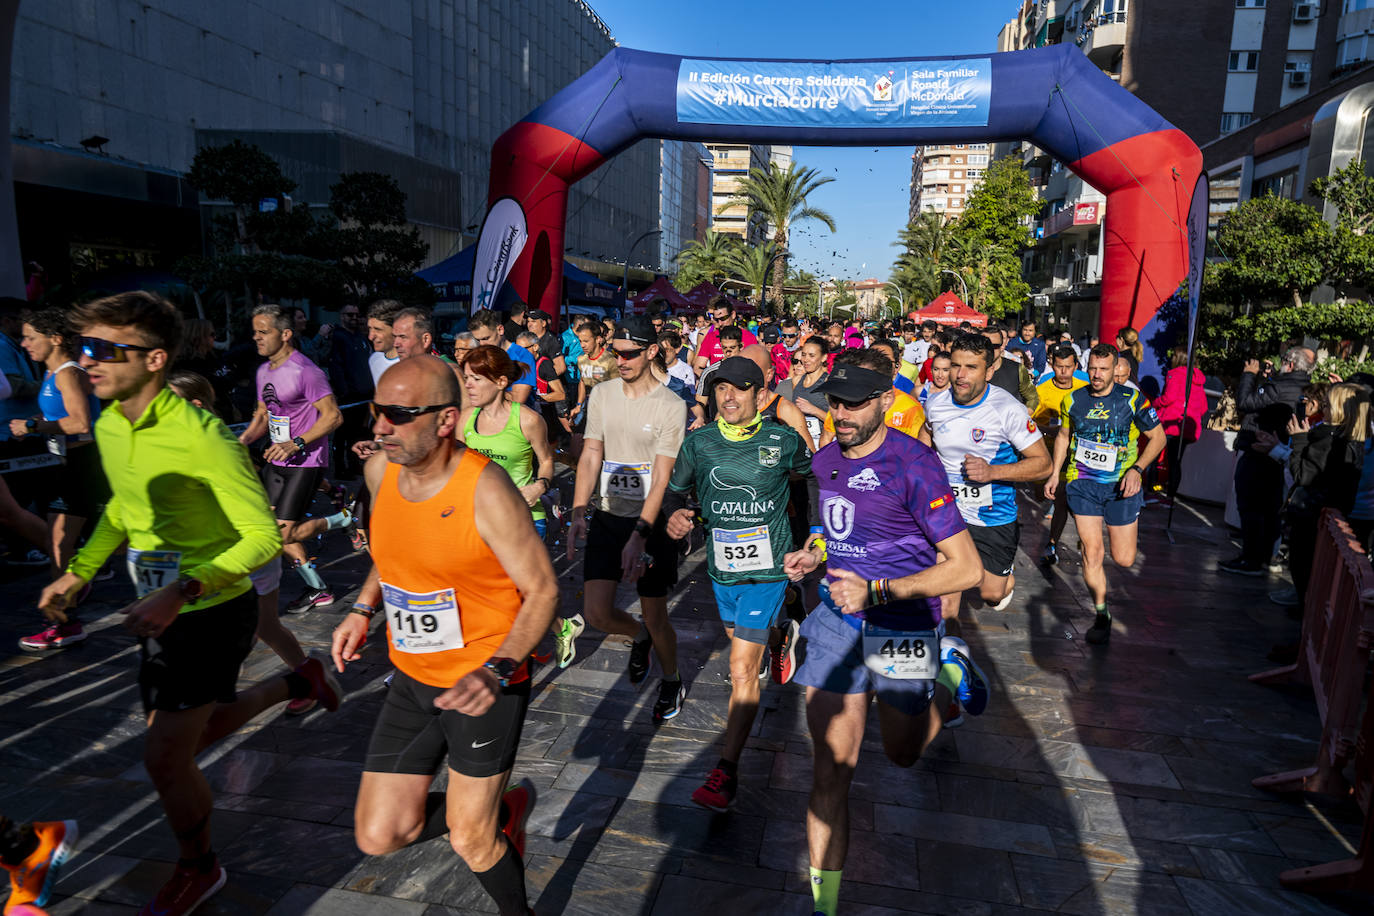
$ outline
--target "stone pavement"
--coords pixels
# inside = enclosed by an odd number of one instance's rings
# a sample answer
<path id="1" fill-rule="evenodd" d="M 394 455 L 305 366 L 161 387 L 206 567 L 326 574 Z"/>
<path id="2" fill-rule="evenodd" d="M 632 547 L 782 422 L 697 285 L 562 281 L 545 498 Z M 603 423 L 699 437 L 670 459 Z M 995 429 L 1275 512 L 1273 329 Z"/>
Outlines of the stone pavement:
<path id="1" fill-rule="evenodd" d="M 1370 900 L 1319 900 L 1279 889 L 1280 869 L 1344 857 L 1360 835 L 1354 806 L 1272 797 L 1249 787 L 1255 775 L 1309 765 L 1319 725 L 1311 697 L 1251 685 L 1244 675 L 1264 667 L 1270 645 L 1294 638 L 1297 627 L 1264 598 L 1270 582 L 1221 576 L 1214 564 L 1233 552 L 1217 510 L 1179 507 L 1171 545 L 1160 510 L 1147 511 L 1136 569 L 1110 572 L 1118 626 L 1109 650 L 1091 650 L 1081 639 L 1092 619 L 1073 549 L 1048 573 L 1034 566 L 1045 535 L 1042 521 L 1026 526 L 1015 597 L 1008 611 L 965 613 L 965 633 L 995 688 L 988 713 L 940 736 L 922 762 L 904 771 L 885 762 L 873 718 L 850 802 L 853 833 L 841 899 L 846 914 L 1064 912 L 1193 914 L 1370 912 Z M 804 826 L 811 754 L 800 688 L 771 687 L 741 768 L 739 809 L 721 817 L 692 806 L 688 797 L 716 759 L 727 699 L 725 645 L 698 550 L 688 558 L 671 605 L 690 695 L 681 717 L 656 730 L 649 719 L 655 678 L 636 691 L 623 677 L 628 648 L 621 640 L 584 636 L 574 667 L 540 672 L 515 771 L 540 788 L 527 851 L 528 880 L 538 914 L 809 914 Z M 351 694 L 340 712 L 290 720 L 273 710 L 203 757 L 217 799 L 213 836 L 231 881 L 203 914 L 423 916 L 495 912 L 473 878 L 440 839 L 379 859 L 357 852 L 350 827 L 362 759 L 389 667 L 377 639 L 343 679 Z M 137 651 L 117 612 L 133 593 L 123 576 L 98 585 L 87 616 L 95 633 L 83 646 L 46 659 L 21 654 L 13 640 L 37 627 L 33 601 L 44 577 L 10 572 L 0 628 L 0 810 L 15 818 L 78 818 L 84 834 L 51 913 L 134 914 L 167 876 L 176 851 L 140 762 L 143 726 L 134 678 Z M 328 581 L 354 591 L 366 568 L 337 533 L 321 545 Z M 288 620 L 308 646 L 323 652 L 341 606 Z M 567 612 L 580 607 L 580 563 L 571 565 L 555 550 Z M 279 670 L 276 658 L 259 647 L 244 670 L 245 683 Z M 289 598 L 300 585 L 290 573 L 283 580 Z"/>

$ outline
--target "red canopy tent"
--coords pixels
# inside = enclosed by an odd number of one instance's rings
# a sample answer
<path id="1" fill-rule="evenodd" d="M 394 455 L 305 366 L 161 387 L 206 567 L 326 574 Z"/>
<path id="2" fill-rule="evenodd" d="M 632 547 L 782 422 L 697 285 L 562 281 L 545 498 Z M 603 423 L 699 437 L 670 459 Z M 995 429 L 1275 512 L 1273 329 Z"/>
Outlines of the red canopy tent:
<path id="1" fill-rule="evenodd" d="M 966 320 L 974 327 L 985 327 L 988 322 L 988 316 L 973 309 L 951 292 L 943 292 L 920 310 L 909 313 L 908 317 L 912 320 L 918 322 L 933 320 L 942 325 L 956 327 Z"/>
<path id="2" fill-rule="evenodd" d="M 674 313 L 693 308 L 693 303 L 675 288 L 665 276 L 658 276 L 650 286 L 640 293 L 629 300 L 629 312 L 636 314 L 644 314 L 652 303 L 657 300 L 662 300 L 666 301 Z"/>

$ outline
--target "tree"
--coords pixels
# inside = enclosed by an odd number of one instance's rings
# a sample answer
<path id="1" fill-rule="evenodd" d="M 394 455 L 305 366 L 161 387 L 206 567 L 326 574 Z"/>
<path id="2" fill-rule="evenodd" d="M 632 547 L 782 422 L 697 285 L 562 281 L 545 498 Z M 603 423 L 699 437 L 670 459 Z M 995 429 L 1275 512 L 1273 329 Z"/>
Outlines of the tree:
<path id="1" fill-rule="evenodd" d="M 732 250 L 727 258 L 727 264 L 731 276 L 747 284 L 752 288 L 750 299 L 755 308 L 761 307 L 773 262 L 774 247 L 770 244 L 759 246 L 739 246 Z"/>
<path id="2" fill-rule="evenodd" d="M 405 215 L 406 196 L 393 178 L 373 171 L 342 174 L 339 182 L 331 186 L 330 211 L 338 221 L 337 227 L 323 231 L 323 243 L 330 256 L 342 266 L 342 281 L 350 297 L 360 301 L 385 296 L 407 301 L 424 300 L 429 292 L 429 285 L 413 275 L 429 251 L 417 227 L 406 224 Z"/>
<path id="3" fill-rule="evenodd" d="M 947 251 L 956 235 L 952 223 L 947 223 L 942 215 L 934 211 L 924 211 L 901 232 L 895 245 L 904 249 L 896 260 L 890 280 L 902 290 L 907 300 L 915 304 L 924 304 L 937 296 L 941 290 L 939 271 L 947 265 Z"/>
<path id="4" fill-rule="evenodd" d="M 1271 194 L 1245 201 L 1222 217 L 1217 230 L 1217 246 L 1227 260 L 1213 266 L 1208 288 L 1223 301 L 1250 302 L 1288 300 L 1299 307 L 1312 289 L 1326 279 L 1332 259 L 1332 231 L 1315 208 Z"/>
<path id="5" fill-rule="evenodd" d="M 1337 212 L 1337 225 L 1347 227 L 1355 236 L 1364 236 L 1374 229 L 1374 178 L 1366 173 L 1362 159 L 1355 159 L 1332 175 L 1318 178 L 1310 184 L 1311 193 L 1332 205 Z"/>
<path id="6" fill-rule="evenodd" d="M 747 177 L 741 179 L 735 194 L 716 210 L 718 214 L 741 203 L 747 204 L 751 218 L 755 214 L 762 214 L 773 228 L 772 242 L 776 251 L 783 253 L 773 267 L 773 288 L 770 294 L 774 302 L 781 302 L 787 267 L 787 249 L 792 225 L 810 219 L 822 222 L 832 233 L 836 231 L 834 219 L 826 212 L 809 204 L 808 197 L 818 188 L 835 180 L 829 177 L 820 178 L 816 169 L 797 166 L 795 162 L 789 164 L 785 171 L 770 161 L 766 170 L 758 167 L 751 168 Z"/>
<path id="7" fill-rule="evenodd" d="M 730 234 L 708 231 L 702 240 L 694 240 L 675 257 L 680 269 L 673 283 L 679 291 L 686 292 L 704 281 L 715 282 L 728 274 L 730 254 L 741 243 L 738 238 Z"/>
<path id="8" fill-rule="evenodd" d="M 958 221 L 960 233 L 975 238 L 983 243 L 996 244 L 1016 256 L 1031 245 L 1033 238 L 1028 219 L 1040 212 L 1043 203 L 1035 198 L 1028 174 L 1021 159 L 1015 156 L 1007 156 L 992 162 L 979 185 L 966 199 L 964 212 Z"/>

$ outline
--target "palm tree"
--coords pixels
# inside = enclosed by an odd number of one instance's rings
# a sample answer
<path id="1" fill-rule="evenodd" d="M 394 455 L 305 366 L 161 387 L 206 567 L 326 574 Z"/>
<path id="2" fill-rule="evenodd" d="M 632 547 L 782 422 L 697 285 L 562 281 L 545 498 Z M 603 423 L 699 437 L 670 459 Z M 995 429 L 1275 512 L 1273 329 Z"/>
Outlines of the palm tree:
<path id="1" fill-rule="evenodd" d="M 820 177 L 815 169 L 797 166 L 793 161 L 784 171 L 771 161 L 766 170 L 758 167 L 751 168 L 748 176 L 741 180 L 735 194 L 716 210 L 718 214 L 741 203 L 748 205 L 751 217 L 757 213 L 765 217 L 773 228 L 772 244 L 780 254 L 772 269 L 772 299 L 780 303 L 787 270 L 788 245 L 791 228 L 798 222 L 814 219 L 826 225 L 832 233 L 836 231 L 834 219 L 825 211 L 808 204 L 808 196 L 821 186 L 835 180 L 829 177 Z"/>
<path id="2" fill-rule="evenodd" d="M 795 270 L 787 282 L 788 286 L 810 289 L 817 286 L 817 276 L 804 269 Z M 803 293 L 799 298 L 801 302 L 793 303 L 799 305 L 813 302 L 809 293 Z"/>
<path id="3" fill-rule="evenodd" d="M 714 282 L 729 274 L 728 262 L 734 250 L 739 247 L 739 239 L 733 235 L 708 231 L 701 240 L 694 240 L 674 258 L 680 267 L 675 282 L 676 289 L 686 292 L 704 280 Z"/>
<path id="4" fill-rule="evenodd" d="M 761 307 L 764 294 L 767 284 L 774 251 L 772 244 L 754 247 L 742 246 L 735 248 L 729 255 L 726 262 L 731 276 L 747 284 L 752 288 L 751 301 L 756 308 Z"/>
<path id="5" fill-rule="evenodd" d="M 904 249 L 895 262 L 891 279 L 913 303 L 927 303 L 940 293 L 940 270 L 955 268 L 954 248 L 958 243 L 957 227 L 953 221 L 947 222 L 941 214 L 933 211 L 924 211 L 902 231 L 894 245 Z"/>

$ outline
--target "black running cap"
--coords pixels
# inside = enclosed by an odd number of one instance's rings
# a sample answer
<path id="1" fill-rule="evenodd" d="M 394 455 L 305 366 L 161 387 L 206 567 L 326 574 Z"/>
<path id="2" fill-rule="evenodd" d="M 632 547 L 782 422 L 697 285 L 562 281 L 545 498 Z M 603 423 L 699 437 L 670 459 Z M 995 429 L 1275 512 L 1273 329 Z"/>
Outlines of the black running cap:
<path id="1" fill-rule="evenodd" d="M 825 381 L 815 389 L 817 393 L 824 395 L 832 395 L 841 400 L 852 402 L 860 402 L 879 396 L 892 387 L 891 379 L 876 371 L 864 367 L 840 364 L 834 367 Z"/>
<path id="2" fill-rule="evenodd" d="M 618 323 L 612 336 L 611 340 L 624 340 L 647 346 L 657 342 L 657 333 L 649 319 L 641 316 L 628 316 Z"/>

